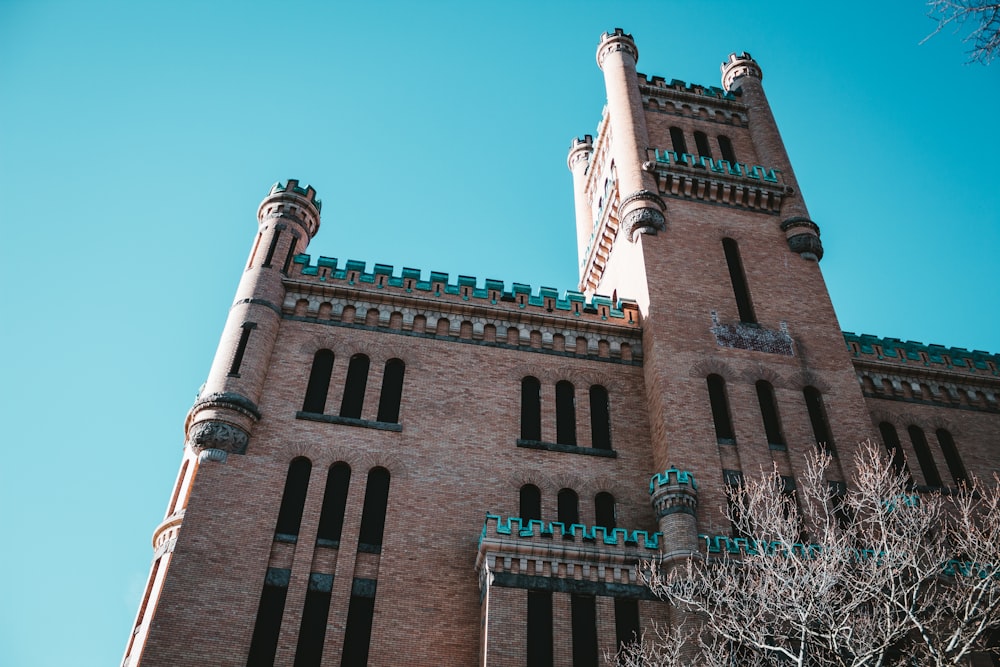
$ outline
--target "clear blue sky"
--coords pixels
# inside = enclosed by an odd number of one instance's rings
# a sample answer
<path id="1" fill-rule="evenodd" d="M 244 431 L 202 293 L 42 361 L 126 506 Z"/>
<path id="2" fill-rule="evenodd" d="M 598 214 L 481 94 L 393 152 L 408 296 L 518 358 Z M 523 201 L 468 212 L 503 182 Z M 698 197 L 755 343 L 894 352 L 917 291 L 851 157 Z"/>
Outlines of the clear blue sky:
<path id="1" fill-rule="evenodd" d="M 964 46 L 949 32 L 918 45 L 933 28 L 921 2 L 468 2 L 64 2 L 0 0 L 0 174 L 3 190 L 0 403 L 4 437 L 0 482 L 0 572 L 0 665 L 109 666 L 120 660 L 152 556 L 150 534 L 162 516 L 180 459 L 183 418 L 207 372 L 254 231 L 256 206 L 274 181 L 294 176 L 315 186 L 324 202 L 323 225 L 311 253 L 550 286 L 576 287 L 572 181 L 564 162 L 571 137 L 594 132 L 604 101 L 602 77 L 593 57 L 600 32 L 621 25 L 638 40 L 640 72 L 718 86 L 719 64 L 731 50 L 748 50 L 761 64 L 767 91 L 813 218 L 821 225 L 827 255 L 822 265 L 843 329 L 1000 352 L 997 265 L 1000 196 L 996 181 L 1000 69 L 965 64 Z"/>

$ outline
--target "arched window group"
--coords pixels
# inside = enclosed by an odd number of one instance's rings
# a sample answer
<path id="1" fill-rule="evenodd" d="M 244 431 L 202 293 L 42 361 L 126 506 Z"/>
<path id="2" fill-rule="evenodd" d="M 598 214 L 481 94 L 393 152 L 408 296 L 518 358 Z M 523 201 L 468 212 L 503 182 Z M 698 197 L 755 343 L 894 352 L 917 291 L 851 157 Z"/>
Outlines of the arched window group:
<path id="1" fill-rule="evenodd" d="M 683 129 L 677 126 L 669 127 L 669 132 L 673 151 L 680 155 L 688 152 L 688 146 Z M 738 161 L 731 138 L 724 135 L 717 135 L 716 140 L 722 159 L 734 164 Z M 698 130 L 693 133 L 695 145 L 698 156 L 713 158 L 713 152 L 709 136 L 703 131 Z"/>
<path id="2" fill-rule="evenodd" d="M 594 497 L 594 525 L 610 530 L 617 528 L 617 514 L 615 497 L 610 493 L 603 490 Z M 567 526 L 581 523 L 579 497 L 573 489 L 563 488 L 557 494 L 557 521 Z M 524 521 L 542 519 L 541 502 L 541 493 L 538 487 L 533 484 L 525 484 L 519 490 L 519 516 Z"/>
<path id="3" fill-rule="evenodd" d="M 935 458 L 924 430 L 919 426 L 911 424 L 906 429 L 926 486 L 934 488 L 941 488 L 944 484 L 939 472 Z M 968 482 L 968 475 L 950 431 L 940 427 L 934 432 L 955 486 L 959 488 Z M 897 470 L 904 471 L 910 477 L 905 461 L 905 457 L 898 433 L 894 425 L 887 421 L 879 423 L 880 435 L 890 455 L 892 463 Z"/>
<path id="4" fill-rule="evenodd" d="M 365 398 L 371 361 L 366 354 L 355 354 L 349 360 L 339 416 L 351 419 L 362 419 Z M 326 348 L 316 352 L 314 356 L 302 409 L 304 413 L 325 414 L 330 382 L 334 365 L 334 353 Z M 399 417 L 405 366 L 404 362 L 396 357 L 387 361 L 384 368 L 381 392 L 376 421 L 388 423 L 399 423 Z"/>
<path id="5" fill-rule="evenodd" d="M 577 429 L 576 399 L 574 384 L 563 379 L 555 384 L 555 402 L 556 422 L 555 426 L 556 444 L 574 446 L 578 446 Z M 543 440 L 541 410 L 542 393 L 540 380 L 532 376 L 526 376 L 521 383 L 521 407 L 520 440 L 539 442 Z M 612 450 L 609 395 L 606 388 L 595 384 L 590 387 L 588 394 L 590 418 L 591 446 L 596 449 L 605 450 Z"/>

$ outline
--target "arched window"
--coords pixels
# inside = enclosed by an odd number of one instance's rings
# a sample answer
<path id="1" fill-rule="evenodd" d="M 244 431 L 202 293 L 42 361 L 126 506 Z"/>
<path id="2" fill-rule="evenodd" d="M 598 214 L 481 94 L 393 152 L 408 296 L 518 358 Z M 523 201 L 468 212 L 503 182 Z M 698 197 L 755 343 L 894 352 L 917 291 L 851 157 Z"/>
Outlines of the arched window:
<path id="1" fill-rule="evenodd" d="M 377 420 L 381 422 L 398 423 L 405 365 L 403 361 L 397 358 L 393 358 L 386 362 L 379 405 Z"/>
<path id="2" fill-rule="evenodd" d="M 340 416 L 359 419 L 361 418 L 370 362 L 369 358 L 363 354 L 355 354 L 350 360 L 340 412 Z"/>
<path id="3" fill-rule="evenodd" d="M 603 527 L 609 530 L 616 528 L 616 513 L 615 500 L 613 495 L 607 492 L 599 492 L 595 498 L 595 509 L 596 525 Z"/>
<path id="4" fill-rule="evenodd" d="M 359 550 L 371 553 L 380 553 L 383 539 L 390 479 L 389 471 L 381 467 L 376 467 L 371 470 L 368 475 L 359 538 Z"/>
<path id="5" fill-rule="evenodd" d="M 769 447 L 776 449 L 785 449 L 786 445 L 781 428 L 773 386 L 765 380 L 761 380 L 756 383 L 756 391 Z"/>
<path id="6" fill-rule="evenodd" d="M 688 153 L 686 142 L 683 131 L 681 128 L 674 126 L 669 129 L 673 150 L 680 156 L 681 154 Z"/>
<path id="7" fill-rule="evenodd" d="M 726 135 L 717 135 L 718 143 L 723 160 L 729 161 L 731 164 L 735 164 L 737 160 L 731 140 Z"/>
<path id="8" fill-rule="evenodd" d="M 311 461 L 304 457 L 297 457 L 290 462 L 284 488 L 275 531 L 275 539 L 280 541 L 295 542 L 298 536 L 308 487 L 311 468 Z"/>
<path id="9" fill-rule="evenodd" d="M 541 441 L 540 381 L 530 375 L 522 379 L 521 394 L 521 440 Z"/>
<path id="10" fill-rule="evenodd" d="M 722 241 L 739 315 L 741 322 L 748 324 L 753 324 L 757 322 L 738 246 L 735 240 L 727 238 Z"/>
<path id="11" fill-rule="evenodd" d="M 564 380 L 556 383 L 556 426 L 557 433 L 556 442 L 560 444 L 577 445 L 576 434 L 574 387 L 570 382 Z"/>
<path id="12" fill-rule="evenodd" d="M 520 488 L 519 499 L 519 516 L 524 521 L 541 519 L 541 493 L 537 486 L 530 484 L 525 484 Z"/>
<path id="13" fill-rule="evenodd" d="M 898 434 L 893 424 L 884 421 L 879 424 L 879 430 L 884 444 L 890 456 L 891 464 L 898 473 L 905 474 L 908 479 L 910 475 Z"/>
<path id="14" fill-rule="evenodd" d="M 592 446 L 597 449 L 612 450 L 611 441 L 609 400 L 607 389 L 600 385 L 592 385 L 589 390 L 592 439 Z"/>
<path id="15" fill-rule="evenodd" d="M 724 379 L 716 374 L 708 375 L 707 382 L 712 414 L 718 443 L 730 445 L 736 444 L 727 398 Z"/>
<path id="16" fill-rule="evenodd" d="M 711 157 L 712 155 L 707 135 L 703 132 L 695 130 L 694 135 L 696 146 L 699 156 Z"/>
<path id="17" fill-rule="evenodd" d="M 808 386 L 803 389 L 803 393 L 816 443 L 821 449 L 830 454 L 834 454 L 834 445 L 821 394 L 815 387 Z"/>
<path id="18" fill-rule="evenodd" d="M 346 505 L 351 473 L 349 465 L 343 462 L 338 462 L 329 469 L 324 495 L 317 537 L 317 544 L 327 546 L 338 546 L 340 542 Z"/>
<path id="19" fill-rule="evenodd" d="M 950 432 L 942 428 L 938 428 L 935 433 L 944 455 L 950 472 L 957 487 L 961 487 L 968 483 L 968 475 Z"/>
<path id="20" fill-rule="evenodd" d="M 557 501 L 557 520 L 567 526 L 579 523 L 579 504 L 578 497 L 575 491 L 567 488 L 564 488 L 559 491 Z"/>
<path id="21" fill-rule="evenodd" d="M 911 425 L 907 429 L 926 483 L 930 487 L 942 487 L 942 481 L 939 474 L 931 452 L 925 435 L 922 429 L 915 425 Z"/>
<path id="22" fill-rule="evenodd" d="M 315 353 L 309 378 L 305 397 L 302 409 L 303 412 L 316 413 L 322 414 L 324 412 L 334 360 L 334 353 L 326 348 Z"/>

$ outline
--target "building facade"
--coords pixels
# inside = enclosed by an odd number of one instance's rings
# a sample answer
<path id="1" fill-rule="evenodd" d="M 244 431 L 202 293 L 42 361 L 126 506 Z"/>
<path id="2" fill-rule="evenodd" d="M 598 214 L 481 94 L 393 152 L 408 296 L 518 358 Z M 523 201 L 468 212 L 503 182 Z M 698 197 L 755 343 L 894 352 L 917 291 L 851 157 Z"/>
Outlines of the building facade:
<path id="1" fill-rule="evenodd" d="M 207 381 L 186 420 L 183 462 L 164 520 L 154 531 L 154 562 L 123 661 L 123 666 L 592 665 L 653 620 L 670 622 L 669 611 L 636 580 L 641 559 L 690 553 L 730 532 L 722 513 L 727 489 L 747 473 L 775 465 L 793 485 L 807 449 L 818 445 L 838 454 L 830 481 L 846 481 L 852 445 L 870 436 L 905 454 L 917 486 L 953 487 L 970 474 L 989 475 L 1000 467 L 1000 355 L 842 333 L 822 278 L 819 226 L 811 220 L 764 93 L 761 69 L 748 54 L 731 55 L 722 66 L 722 87 L 699 86 L 636 73 L 638 50 L 632 37 L 618 29 L 603 36 L 596 52 L 609 98 L 595 135 L 573 141 L 568 158 L 574 190 L 580 272 L 579 291 L 533 290 L 527 285 L 308 256 L 306 248 L 320 226 L 321 204 L 314 190 L 293 180 L 274 186 L 258 210 L 258 230 Z"/>

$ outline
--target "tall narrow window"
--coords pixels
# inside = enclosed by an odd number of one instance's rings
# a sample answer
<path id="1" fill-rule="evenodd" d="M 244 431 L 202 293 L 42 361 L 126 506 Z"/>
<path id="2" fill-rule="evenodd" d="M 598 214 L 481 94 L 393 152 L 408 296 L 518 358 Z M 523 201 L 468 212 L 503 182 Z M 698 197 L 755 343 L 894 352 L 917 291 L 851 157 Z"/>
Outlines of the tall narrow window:
<path id="1" fill-rule="evenodd" d="M 712 155 L 707 135 L 703 132 L 695 130 L 694 135 L 696 146 L 699 156 L 711 157 Z"/>
<path id="2" fill-rule="evenodd" d="M 293 667 L 320 667 L 325 639 L 332 587 L 333 574 L 311 573 L 305 600 Z"/>
<path id="3" fill-rule="evenodd" d="M 595 511 L 596 525 L 609 530 L 616 528 L 616 513 L 615 500 L 613 495 L 607 492 L 599 492 L 595 498 Z"/>
<path id="4" fill-rule="evenodd" d="M 361 415 L 366 387 L 370 362 L 369 358 L 363 354 L 356 354 L 350 359 L 344 393 L 339 416 L 360 419 Z"/>
<path id="5" fill-rule="evenodd" d="M 280 230 L 276 228 L 275 232 L 271 239 L 263 265 L 264 268 L 271 268 L 273 259 L 281 234 Z"/>
<path id="6" fill-rule="evenodd" d="M 285 604 L 290 577 L 290 569 L 268 568 L 259 604 L 247 661 L 247 667 L 272 667 L 277 647 L 281 622 Z"/>
<path id="7" fill-rule="evenodd" d="M 602 385 L 592 385 L 589 391 L 592 438 L 592 446 L 597 449 L 610 450 L 611 446 L 610 413 L 608 392 Z"/>
<path id="8" fill-rule="evenodd" d="M 540 381 L 530 375 L 522 379 L 521 388 L 521 439 L 535 441 L 541 441 Z"/>
<path id="9" fill-rule="evenodd" d="M 834 454 L 834 444 L 821 394 L 815 387 L 808 386 L 803 389 L 803 393 L 816 443 L 822 449 L 829 454 Z"/>
<path id="10" fill-rule="evenodd" d="M 741 471 L 731 470 L 723 470 L 724 483 L 726 488 L 727 508 L 728 515 L 731 520 L 731 537 L 747 537 L 738 526 L 744 515 L 744 500 L 742 494 L 744 479 Z"/>
<path id="11" fill-rule="evenodd" d="M 615 623 L 617 651 L 621 650 L 623 646 L 638 641 L 640 637 L 640 629 L 638 605 L 638 601 L 634 599 L 615 598 L 614 602 L 615 610 Z"/>
<path id="12" fill-rule="evenodd" d="M 688 153 L 686 142 L 683 131 L 681 128 L 675 126 L 669 129 L 673 149 L 678 155 Z"/>
<path id="13" fill-rule="evenodd" d="M 884 444 L 890 456 L 891 464 L 898 473 L 903 474 L 909 479 L 910 475 L 898 434 L 894 426 L 888 422 L 881 422 L 879 425 L 879 430 Z"/>
<path id="14" fill-rule="evenodd" d="M 761 380 L 756 383 L 756 390 L 766 435 L 770 447 L 776 449 L 786 449 L 786 443 L 781 429 L 776 400 L 773 387 L 769 382 Z"/>
<path id="15" fill-rule="evenodd" d="M 562 523 L 566 526 L 579 523 L 579 502 L 576 492 L 567 488 L 559 490 L 557 501 L 557 507 L 558 521 Z"/>
<path id="16" fill-rule="evenodd" d="M 521 487 L 519 497 L 519 516 L 524 521 L 541 519 L 541 493 L 537 486 L 530 484 L 526 484 Z"/>
<path id="17" fill-rule="evenodd" d="M 570 382 L 564 380 L 556 383 L 556 418 L 557 436 L 556 440 L 557 444 L 576 445 L 576 426 L 574 388 Z"/>
<path id="18" fill-rule="evenodd" d="M 253 329 L 257 328 L 257 324 L 253 322 L 243 322 L 242 329 L 239 341 L 233 357 L 230 370 L 228 374 L 230 376 L 238 377 L 241 366 L 248 344 L 249 338 Z"/>
<path id="19" fill-rule="evenodd" d="M 955 483 L 956 487 L 961 487 L 968 483 L 968 475 L 950 432 L 942 428 L 938 428 L 935 433 L 945 457 L 947 465 Z"/>
<path id="20" fill-rule="evenodd" d="M 324 546 L 339 546 L 342 531 L 351 474 L 351 468 L 345 462 L 339 462 L 330 467 L 328 472 L 317 536 L 317 544 Z"/>
<path id="21" fill-rule="evenodd" d="M 334 353 L 327 349 L 316 351 L 314 357 L 302 410 L 304 412 L 317 413 L 322 414 L 325 410 L 327 396 L 334 360 Z"/>
<path id="22" fill-rule="evenodd" d="M 291 241 L 288 249 L 286 255 L 285 259 L 282 266 L 282 273 L 287 275 L 293 259 L 295 254 L 296 239 L 293 234 L 293 238 Z"/>
<path id="23" fill-rule="evenodd" d="M 757 323 L 737 242 L 730 238 L 726 238 L 722 242 L 740 319 L 744 324 L 752 324 Z"/>
<path id="24" fill-rule="evenodd" d="M 311 468 L 311 462 L 307 458 L 297 457 L 290 463 L 283 492 L 275 533 L 275 539 L 280 541 L 293 542 L 297 541 L 308 487 Z"/>
<path id="25" fill-rule="evenodd" d="M 720 135 L 717 137 L 720 150 L 723 159 L 733 164 L 737 163 L 737 158 L 731 141 L 726 135 Z"/>
<path id="26" fill-rule="evenodd" d="M 572 645 L 573 667 L 597 667 L 598 663 L 597 628 L 596 623 L 596 604 L 594 596 L 573 594 L 571 598 Z"/>
<path id="27" fill-rule="evenodd" d="M 552 594 L 548 591 L 529 591 L 527 593 L 527 667 L 553 667 L 553 629 Z"/>
<path id="28" fill-rule="evenodd" d="M 369 472 L 367 482 L 359 538 L 359 551 L 379 553 L 382 545 L 387 507 L 390 478 L 389 471 L 381 467 L 376 467 Z"/>
<path id="29" fill-rule="evenodd" d="M 372 579 L 365 579 L 357 578 L 353 580 L 352 593 L 349 604 L 340 667 L 363 667 L 367 665 L 372 631 L 375 597 L 377 582 Z"/>
<path id="30" fill-rule="evenodd" d="M 735 444 L 735 438 L 728 403 L 724 380 L 720 375 L 713 374 L 708 376 L 707 381 L 712 414 L 718 443 L 730 445 Z"/>
<path id="31" fill-rule="evenodd" d="M 399 415 L 405 365 L 402 360 L 395 358 L 389 360 L 385 366 L 377 420 L 381 422 L 398 423 Z"/>
<path id="32" fill-rule="evenodd" d="M 927 486 L 934 487 L 942 487 L 942 481 L 939 474 L 923 430 L 915 425 L 908 426 L 908 433 L 912 443 Z"/>

